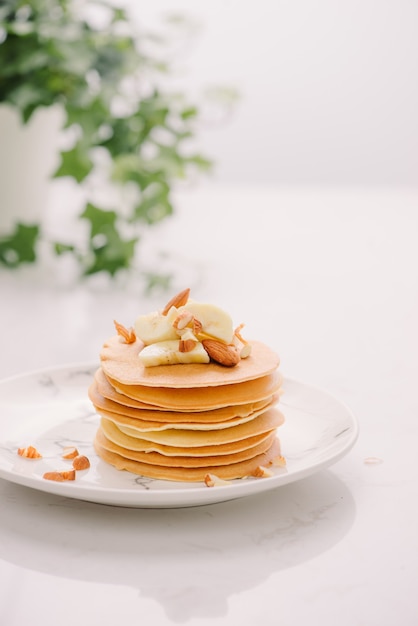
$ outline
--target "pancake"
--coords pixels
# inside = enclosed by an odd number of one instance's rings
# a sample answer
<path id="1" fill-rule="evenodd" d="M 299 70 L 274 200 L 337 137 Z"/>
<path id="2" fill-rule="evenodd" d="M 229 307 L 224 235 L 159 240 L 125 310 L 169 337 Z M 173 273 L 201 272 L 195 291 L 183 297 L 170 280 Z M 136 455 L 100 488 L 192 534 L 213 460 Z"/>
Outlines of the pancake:
<path id="1" fill-rule="evenodd" d="M 197 467 L 178 467 L 158 465 L 129 459 L 105 447 L 104 436 L 99 429 L 94 442 L 96 453 L 102 460 L 120 470 L 125 470 L 137 475 L 140 475 L 156 479 L 183 482 L 203 482 L 208 473 L 213 474 L 224 480 L 230 480 L 244 478 L 253 475 L 260 466 L 268 467 L 281 453 L 279 440 L 275 437 L 268 450 L 249 459 L 222 465 L 216 465 Z"/>
<path id="2" fill-rule="evenodd" d="M 220 422 L 160 422 L 156 422 L 134 418 L 117 413 L 106 411 L 94 405 L 97 413 L 101 416 L 112 421 L 119 426 L 128 426 L 140 432 L 155 431 L 171 429 L 184 429 L 188 428 L 193 430 L 208 431 L 236 426 L 244 423 L 252 419 L 266 410 L 264 407 L 245 417 L 236 417 L 226 421 Z M 180 413 L 178 416 L 180 417 L 188 414 Z"/>
<path id="3" fill-rule="evenodd" d="M 102 419 L 100 432 L 107 440 L 119 448 L 111 447 L 102 440 L 103 446 L 125 457 L 137 460 L 142 459 L 134 456 L 130 453 L 143 453 L 147 456 L 154 452 L 160 457 L 167 457 L 166 462 L 154 460 L 153 464 L 170 464 L 170 458 L 179 457 L 177 464 L 183 464 L 187 466 L 192 466 L 199 458 L 215 457 L 219 459 L 219 464 L 224 464 L 232 454 L 245 454 L 245 458 L 249 458 L 259 452 L 264 451 L 271 445 L 274 431 L 270 431 L 241 440 L 213 445 L 203 445 L 195 448 L 166 445 L 131 437 L 121 432 L 114 423 Z M 199 466 L 206 464 L 201 461 L 197 462 Z M 151 462 L 144 457 L 145 462 Z M 264 445 L 261 451 L 260 445 Z"/>
<path id="4" fill-rule="evenodd" d="M 163 409 L 132 400 L 132 404 L 136 404 L 139 406 L 128 406 L 122 402 L 131 402 L 127 397 L 117 393 L 104 377 L 108 388 L 104 391 L 111 397 L 104 397 L 100 392 L 96 379 L 89 388 L 88 395 L 97 410 L 108 413 L 117 414 L 145 422 L 151 421 L 156 423 L 160 422 L 162 427 L 175 422 L 199 422 L 206 423 L 225 422 L 234 419 L 241 419 L 248 418 L 253 414 L 267 408 L 271 403 L 279 401 L 277 394 L 256 402 L 240 405 L 227 406 L 212 410 L 188 412 L 184 410 L 181 412 L 177 411 L 171 411 L 167 408 Z M 119 401 L 111 400 L 117 396 Z M 113 390 L 113 395 L 109 390 Z"/>
<path id="5" fill-rule="evenodd" d="M 118 429 L 123 433 L 132 437 L 136 437 L 147 441 L 164 445 L 186 447 L 192 448 L 198 446 L 206 445 L 209 443 L 214 446 L 222 443 L 226 443 L 243 440 L 249 437 L 270 431 L 278 427 L 285 421 L 282 415 L 278 410 L 273 408 L 268 410 L 252 420 L 239 425 L 228 428 L 206 431 L 187 429 L 169 429 L 161 431 L 156 431 L 140 432 L 132 428 L 118 425 Z"/>
<path id="6" fill-rule="evenodd" d="M 234 383 L 217 387 L 175 388 L 154 387 L 138 385 L 126 385 L 116 381 L 107 376 L 109 382 L 119 394 L 151 405 L 164 407 L 175 411 L 192 409 L 201 411 L 265 400 L 279 390 L 282 380 L 279 372 L 274 372 L 266 376 L 240 383 Z M 203 364 L 198 366 L 204 368 Z"/>
<path id="7" fill-rule="evenodd" d="M 160 365 L 156 367 L 144 367 L 138 359 L 138 355 L 144 344 L 139 340 L 129 344 L 123 342 L 117 334 L 106 341 L 100 353 L 101 366 L 104 372 L 109 379 L 124 386 L 135 385 L 162 388 L 183 388 L 216 387 L 240 383 L 266 376 L 276 370 L 279 365 L 279 357 L 267 346 L 261 342 L 251 341 L 252 351 L 249 357 L 241 360 L 235 367 L 228 368 L 213 362 L 203 365 L 194 363 L 170 365 Z"/>
<path id="8" fill-rule="evenodd" d="M 97 390 L 103 397 L 119 404 L 125 407 L 129 407 L 149 410 L 157 410 L 161 411 L 170 410 L 163 407 L 159 407 L 142 402 L 121 394 L 112 386 L 100 367 L 95 373 L 94 378 L 94 382 L 97 386 Z"/>

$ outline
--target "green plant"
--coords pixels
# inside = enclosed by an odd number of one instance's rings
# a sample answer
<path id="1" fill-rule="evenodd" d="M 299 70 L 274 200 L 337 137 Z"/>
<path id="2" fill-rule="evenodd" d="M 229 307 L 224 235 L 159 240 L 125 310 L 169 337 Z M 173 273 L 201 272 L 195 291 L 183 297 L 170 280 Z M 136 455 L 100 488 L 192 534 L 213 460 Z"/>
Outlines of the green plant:
<path id="1" fill-rule="evenodd" d="M 91 191 L 93 176 L 99 167 L 97 156 L 105 154 L 108 162 L 107 182 L 116 187 L 129 187 L 135 199 L 128 212 L 120 213 L 117 207 L 103 207 L 88 197 L 79 217 L 89 223 L 89 241 L 79 243 L 67 240 L 49 242 L 55 254 L 74 254 L 85 276 L 102 271 L 113 275 L 122 269 L 131 268 L 142 231 L 173 213 L 172 190 L 174 180 L 187 178 L 194 169 L 200 171 L 210 169 L 211 161 L 187 148 L 195 137 L 200 111 L 181 94 L 166 92 L 158 86 L 161 73 L 170 71 L 170 64 L 164 57 L 164 40 L 152 42 L 160 44 L 160 54 L 147 52 L 152 35 L 132 33 L 131 22 L 125 11 L 103 2 L 98 3 L 106 18 L 98 27 L 86 16 L 85 5 L 70 0 L 5 0 L 0 4 L 0 103 L 7 103 L 19 111 L 22 121 L 26 124 L 38 108 L 61 104 L 66 114 L 64 131 L 74 133 L 73 147 L 61 153 L 61 163 L 53 177 L 72 177 L 77 183 Z M 36 261 L 38 245 L 43 236 L 42 224 L 17 224 L 14 232 L 0 240 L 0 263 L 9 267 Z"/>

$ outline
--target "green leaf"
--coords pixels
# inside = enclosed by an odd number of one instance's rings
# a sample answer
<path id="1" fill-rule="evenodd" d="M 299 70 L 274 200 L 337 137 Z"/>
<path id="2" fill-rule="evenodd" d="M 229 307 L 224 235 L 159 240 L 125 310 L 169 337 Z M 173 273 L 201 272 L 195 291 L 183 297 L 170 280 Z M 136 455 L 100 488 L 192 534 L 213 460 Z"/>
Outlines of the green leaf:
<path id="1" fill-rule="evenodd" d="M 75 179 L 79 184 L 86 178 L 93 168 L 93 164 L 89 156 L 85 146 L 82 142 L 78 142 L 73 149 L 65 152 L 61 152 L 61 163 L 60 165 L 54 174 L 54 177 L 62 177 L 69 176 Z"/>
<path id="2" fill-rule="evenodd" d="M 119 21 L 125 22 L 128 21 L 128 17 L 126 11 L 122 8 L 118 7 L 114 7 L 113 12 L 112 23 L 115 23 Z"/>
<path id="3" fill-rule="evenodd" d="M 168 200 L 162 198 L 158 200 L 152 198 L 142 201 L 136 208 L 135 206 L 134 215 L 136 220 L 142 220 L 151 225 L 159 222 L 173 213 L 173 209 L 172 205 Z"/>
<path id="4" fill-rule="evenodd" d="M 35 109 L 44 102 L 44 95 L 42 90 L 35 85 L 27 84 L 16 86 L 16 88 L 8 95 L 8 101 L 19 110 L 20 110 L 23 122 L 27 123 Z"/>
<path id="5" fill-rule="evenodd" d="M 84 211 L 81 213 L 80 217 L 89 221 L 90 223 L 90 238 L 92 239 L 96 236 L 102 234 L 111 227 L 114 227 L 117 216 L 115 212 L 101 209 L 90 203 L 88 203 Z"/>
<path id="6" fill-rule="evenodd" d="M 75 250 L 75 246 L 70 244 L 67 244 L 59 242 L 55 242 L 54 245 L 54 250 L 57 255 L 57 256 L 61 256 L 63 254 L 67 252 L 74 252 Z"/>
<path id="7" fill-rule="evenodd" d="M 156 183 L 158 184 L 153 184 L 146 190 L 140 203 L 134 208 L 134 220 L 141 220 L 151 225 L 160 221 L 173 213 L 173 207 L 169 197 L 170 189 L 168 185 L 163 183 Z"/>
<path id="8" fill-rule="evenodd" d="M 130 268 L 134 255 L 138 238 L 124 239 L 118 231 L 116 226 L 117 214 L 113 211 L 103 210 L 89 203 L 81 215 L 82 218 L 87 219 L 90 223 L 90 232 L 89 253 L 85 262 L 86 267 L 84 273 L 88 275 L 103 271 L 108 273 L 113 276 L 118 270 Z"/>
<path id="9" fill-rule="evenodd" d="M 103 239 L 101 245 L 92 245 L 90 256 L 91 260 L 87 265 L 85 272 L 85 276 L 103 271 L 108 273 L 113 276 L 120 270 L 129 268 L 133 259 L 138 238 L 128 239 L 130 240 L 123 239 L 115 228 L 107 226 L 103 228 Z"/>
<path id="10" fill-rule="evenodd" d="M 180 115 L 183 120 L 186 120 L 197 117 L 198 113 L 198 111 L 197 107 L 192 106 L 194 107 L 189 107 L 182 110 L 180 114 Z"/>
<path id="11" fill-rule="evenodd" d="M 110 125 L 111 117 L 111 113 L 109 105 L 103 98 L 95 97 L 91 97 L 87 105 L 85 101 L 68 103 L 66 107 L 66 111 L 67 117 L 65 125 L 67 128 L 73 125 L 80 127 L 83 133 L 85 143 L 89 138 L 92 143 L 100 142 L 100 128 L 104 125 Z"/>
<path id="12" fill-rule="evenodd" d="M 173 274 L 159 274 L 151 272 L 144 273 L 144 277 L 146 281 L 146 293 L 148 294 L 153 293 L 158 290 L 167 291 L 171 286 L 173 278 Z"/>
<path id="13" fill-rule="evenodd" d="M 197 154 L 187 158 L 187 163 L 195 165 L 197 168 L 203 171 L 207 171 L 211 170 L 213 166 L 213 162 L 210 160 L 202 156 L 202 155 Z"/>
<path id="14" fill-rule="evenodd" d="M 36 259 L 36 245 L 39 235 L 39 226 L 33 225 L 28 225 L 18 222 L 14 232 L 10 236 L 0 239 L 0 262 L 9 267 L 16 267 L 23 263 L 33 263 Z"/>

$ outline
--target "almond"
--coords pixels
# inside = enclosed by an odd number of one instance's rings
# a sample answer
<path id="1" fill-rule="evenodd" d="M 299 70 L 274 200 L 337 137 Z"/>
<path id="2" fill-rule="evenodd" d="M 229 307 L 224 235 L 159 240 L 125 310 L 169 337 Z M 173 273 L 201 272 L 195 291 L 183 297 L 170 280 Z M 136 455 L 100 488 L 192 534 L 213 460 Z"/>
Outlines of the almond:
<path id="1" fill-rule="evenodd" d="M 35 447 L 30 445 L 31 446 L 29 446 L 25 448 L 19 448 L 17 452 L 18 455 L 25 458 L 35 459 L 39 459 L 43 457 Z"/>
<path id="2" fill-rule="evenodd" d="M 231 484 L 230 481 L 225 480 L 220 478 L 216 475 L 210 473 L 206 474 L 204 480 L 206 487 L 225 486 Z"/>
<path id="3" fill-rule="evenodd" d="M 241 331 L 245 324 L 240 324 L 234 331 L 233 343 L 239 352 L 242 359 L 248 358 L 251 354 L 252 348 L 250 343 L 241 336 Z"/>
<path id="4" fill-rule="evenodd" d="M 79 453 L 76 447 L 69 446 L 64 448 L 62 454 L 62 458 L 67 459 L 74 459 L 75 457 L 79 455 Z"/>
<path id="5" fill-rule="evenodd" d="M 193 333 L 197 335 L 198 334 L 202 332 L 203 327 L 201 322 L 197 319 L 193 317 L 192 327 Z"/>
<path id="6" fill-rule="evenodd" d="M 167 303 L 162 311 L 162 315 L 166 316 L 173 305 L 177 308 L 186 304 L 189 298 L 190 288 L 188 288 L 178 293 L 176 296 L 175 296 Z"/>
<path id="7" fill-rule="evenodd" d="M 136 337 L 135 332 L 132 327 L 128 329 L 121 324 L 114 320 L 114 324 L 117 332 L 120 337 L 124 340 L 124 342 L 128 344 L 133 343 L 136 341 Z"/>
<path id="8" fill-rule="evenodd" d="M 81 455 L 77 455 L 73 460 L 73 468 L 76 470 L 84 470 L 89 468 L 90 467 L 90 463 L 89 459 L 85 456 Z"/>
<path id="9" fill-rule="evenodd" d="M 44 479 L 58 482 L 71 481 L 76 479 L 76 473 L 74 469 L 66 471 L 58 471 L 48 472 L 44 473 L 43 477 Z"/>
<path id="10" fill-rule="evenodd" d="M 197 343 L 198 342 L 192 339 L 181 339 L 179 342 L 179 352 L 186 353 L 192 351 L 195 347 Z"/>
<path id="11" fill-rule="evenodd" d="M 240 358 L 243 359 L 247 358 L 250 356 L 252 348 L 251 349 L 251 344 L 248 343 L 244 344 L 241 342 L 237 335 L 234 335 L 232 343 L 236 348 L 240 355 Z"/>
<path id="12" fill-rule="evenodd" d="M 202 343 L 206 351 L 211 359 L 222 365 L 229 367 L 237 365 L 240 360 L 240 356 L 236 348 L 232 345 L 228 345 L 213 339 L 204 339 Z"/>
<path id="13" fill-rule="evenodd" d="M 286 459 L 284 456 L 280 455 L 276 457 L 275 457 L 272 462 L 272 465 L 283 468 L 286 467 Z"/>
<path id="14" fill-rule="evenodd" d="M 182 330 L 192 322 L 194 318 L 193 317 L 192 313 L 186 310 L 183 310 L 176 318 L 173 323 L 173 327 L 177 330 Z"/>
<path id="15" fill-rule="evenodd" d="M 271 477 L 275 474 L 272 471 L 263 466 L 259 466 L 253 471 L 252 476 L 253 476 L 257 478 L 262 478 Z"/>

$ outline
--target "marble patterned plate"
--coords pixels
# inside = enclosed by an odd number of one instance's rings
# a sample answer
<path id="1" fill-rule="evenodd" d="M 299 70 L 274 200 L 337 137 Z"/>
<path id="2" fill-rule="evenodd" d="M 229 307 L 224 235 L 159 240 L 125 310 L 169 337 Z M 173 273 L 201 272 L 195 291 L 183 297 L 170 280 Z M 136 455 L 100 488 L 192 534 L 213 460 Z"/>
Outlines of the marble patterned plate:
<path id="1" fill-rule="evenodd" d="M 98 364 L 78 364 L 32 372 L 0 381 L 0 478 L 48 493 L 109 505 L 133 507 L 187 507 L 226 501 L 273 489 L 303 478 L 337 461 L 351 449 L 358 437 L 358 424 L 350 410 L 331 395 L 315 387 L 290 379 L 284 381 L 284 394 L 279 403 L 287 422 L 278 430 L 283 454 L 287 462 L 285 468 L 274 468 L 274 476 L 266 478 L 249 478 L 230 482 L 228 485 L 209 488 L 201 483 L 178 483 L 150 479 L 115 470 L 96 457 L 92 443 L 99 419 L 87 396 L 87 390 Z M 62 459 L 62 449 L 67 446 L 76 446 L 81 454 L 88 456 L 92 467 L 78 473 L 75 482 L 54 482 L 43 479 L 44 472 L 71 468 L 71 461 Z M 32 460 L 18 456 L 17 448 L 34 445 L 42 454 L 42 459 Z"/>

